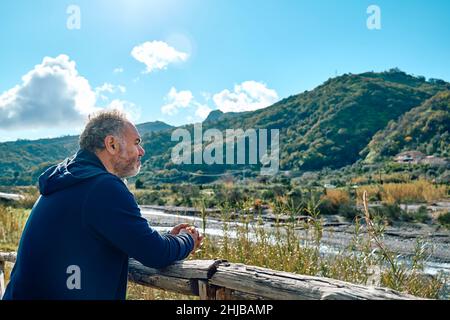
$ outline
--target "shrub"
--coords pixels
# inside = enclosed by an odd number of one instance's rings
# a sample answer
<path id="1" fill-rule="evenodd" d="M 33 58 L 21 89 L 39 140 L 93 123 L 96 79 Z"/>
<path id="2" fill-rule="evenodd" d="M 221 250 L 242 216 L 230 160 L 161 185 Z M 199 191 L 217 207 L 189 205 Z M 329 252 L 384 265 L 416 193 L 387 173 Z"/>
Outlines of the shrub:
<path id="1" fill-rule="evenodd" d="M 343 216 L 348 219 L 352 220 L 360 213 L 356 207 L 355 203 L 350 199 L 350 195 L 347 191 L 339 189 L 326 189 L 326 195 L 321 196 L 321 203 L 319 207 L 320 214 L 328 215 L 337 214 Z"/>
<path id="2" fill-rule="evenodd" d="M 377 216 L 385 219 L 390 222 L 400 221 L 409 222 L 419 222 L 423 223 L 427 222 L 430 218 L 428 214 L 427 207 L 422 205 L 417 211 L 410 211 L 402 209 L 398 204 L 385 204 L 379 207 L 371 208 L 371 211 Z"/>
<path id="3" fill-rule="evenodd" d="M 445 212 L 447 213 L 441 214 L 438 218 L 438 222 L 442 225 L 448 228 L 450 228 L 450 212 Z"/>
<path id="4" fill-rule="evenodd" d="M 326 197 L 323 197 L 318 209 L 322 215 L 333 215 L 338 214 L 338 211 L 339 207 L 337 207 L 333 204 L 332 200 Z"/>
<path id="5" fill-rule="evenodd" d="M 134 195 L 137 202 L 141 205 L 147 205 L 156 204 L 160 205 L 160 203 L 164 204 L 164 201 L 162 197 L 162 193 L 157 191 L 137 190 L 135 192 L 134 190 Z"/>
<path id="6" fill-rule="evenodd" d="M 418 222 L 425 223 L 430 219 L 429 214 L 428 216 L 428 211 L 426 206 L 422 205 L 423 206 L 420 206 L 418 210 L 412 214 L 412 216 L 413 220 Z"/>
<path id="7" fill-rule="evenodd" d="M 350 202 L 350 198 L 348 192 L 344 190 L 336 189 L 329 189 L 327 190 L 326 191 L 326 195 L 323 197 L 330 199 L 330 200 L 334 206 L 338 207 L 343 204 L 347 204 Z"/>
<path id="8" fill-rule="evenodd" d="M 135 188 L 138 189 L 143 189 L 144 187 L 144 183 L 139 179 L 138 178 L 135 182 Z"/>
<path id="9" fill-rule="evenodd" d="M 28 210 L 20 209 L 9 207 L 0 206 L 0 248 L 3 250 L 16 250 L 19 243 L 22 231 L 24 227 L 29 214 Z"/>
<path id="10" fill-rule="evenodd" d="M 389 221 L 390 222 L 402 220 L 404 220 L 408 221 L 408 215 L 402 210 L 398 204 L 385 204 L 383 205 L 378 207 L 370 208 L 371 213 L 376 217 L 379 217 Z"/>
<path id="11" fill-rule="evenodd" d="M 338 214 L 352 221 L 358 216 L 361 214 L 360 210 L 357 209 L 356 206 L 348 204 L 344 204 L 340 206 L 338 210 Z"/>

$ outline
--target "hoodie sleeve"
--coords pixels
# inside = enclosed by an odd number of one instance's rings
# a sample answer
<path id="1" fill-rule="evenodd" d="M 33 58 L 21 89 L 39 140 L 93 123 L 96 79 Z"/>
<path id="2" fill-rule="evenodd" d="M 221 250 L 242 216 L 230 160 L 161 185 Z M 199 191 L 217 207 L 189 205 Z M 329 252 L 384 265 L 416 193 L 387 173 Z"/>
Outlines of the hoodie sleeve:
<path id="1" fill-rule="evenodd" d="M 117 248 L 148 267 L 163 268 L 176 261 L 185 259 L 194 248 L 194 240 L 189 234 L 185 233 L 175 236 L 168 234 L 162 235 L 150 227 L 146 219 L 142 217 L 140 210 L 132 194 L 121 180 L 111 175 L 106 175 L 99 179 L 92 187 L 84 203 L 83 212 L 84 221 L 87 227 L 105 239 Z"/>

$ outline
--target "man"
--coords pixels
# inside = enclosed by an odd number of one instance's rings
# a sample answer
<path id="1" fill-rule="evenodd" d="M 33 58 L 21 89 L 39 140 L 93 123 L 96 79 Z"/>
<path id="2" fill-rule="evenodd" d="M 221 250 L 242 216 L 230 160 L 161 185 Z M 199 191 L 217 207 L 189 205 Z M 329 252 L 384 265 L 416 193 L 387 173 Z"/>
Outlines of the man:
<path id="1" fill-rule="evenodd" d="M 184 224 L 174 227 L 170 233 L 161 235 L 149 226 L 147 222 L 141 215 L 140 210 L 134 198 L 122 180 L 124 178 L 134 176 L 139 172 L 144 151 L 140 144 L 141 138 L 136 128 L 119 111 L 103 111 L 91 118 L 80 137 L 80 149 L 74 156 L 47 170 L 39 177 L 39 186 L 41 195 L 33 207 L 20 241 L 16 263 L 11 274 L 11 279 L 5 293 L 4 299 L 125 299 L 126 294 L 128 267 L 128 258 L 132 257 L 149 267 L 163 268 L 178 260 L 182 260 L 199 247 L 203 239 L 196 229 Z"/>

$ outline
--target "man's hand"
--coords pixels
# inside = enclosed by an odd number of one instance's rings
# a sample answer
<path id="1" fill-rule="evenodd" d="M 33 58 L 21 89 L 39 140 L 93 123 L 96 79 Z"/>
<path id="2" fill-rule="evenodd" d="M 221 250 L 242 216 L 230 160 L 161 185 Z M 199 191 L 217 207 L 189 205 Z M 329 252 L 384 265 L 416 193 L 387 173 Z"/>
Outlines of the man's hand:
<path id="1" fill-rule="evenodd" d="M 190 224 L 184 223 L 180 224 L 179 224 L 174 227 L 173 228 L 170 232 L 171 235 L 178 235 L 182 229 L 186 229 L 186 228 L 190 227 Z"/>
<path id="2" fill-rule="evenodd" d="M 194 241 L 194 248 L 191 253 L 191 254 L 196 252 L 200 247 L 204 238 L 204 236 L 200 235 L 200 234 L 197 229 L 193 226 L 189 226 L 186 228 L 182 228 L 180 231 L 180 233 L 188 233 L 193 237 Z"/>

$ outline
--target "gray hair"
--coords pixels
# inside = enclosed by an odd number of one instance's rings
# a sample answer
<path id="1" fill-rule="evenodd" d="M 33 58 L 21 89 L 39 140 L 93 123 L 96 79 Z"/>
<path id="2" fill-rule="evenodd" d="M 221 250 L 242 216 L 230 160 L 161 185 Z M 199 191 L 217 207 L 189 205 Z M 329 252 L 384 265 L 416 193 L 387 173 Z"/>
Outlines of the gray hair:
<path id="1" fill-rule="evenodd" d="M 85 128 L 80 136 L 79 141 L 80 148 L 94 153 L 105 149 L 104 139 L 109 135 L 120 137 L 122 136 L 125 126 L 129 121 L 124 113 L 118 110 L 103 110 L 90 116 Z"/>

